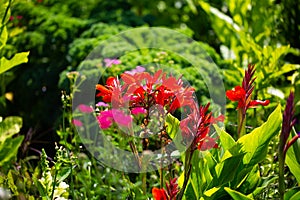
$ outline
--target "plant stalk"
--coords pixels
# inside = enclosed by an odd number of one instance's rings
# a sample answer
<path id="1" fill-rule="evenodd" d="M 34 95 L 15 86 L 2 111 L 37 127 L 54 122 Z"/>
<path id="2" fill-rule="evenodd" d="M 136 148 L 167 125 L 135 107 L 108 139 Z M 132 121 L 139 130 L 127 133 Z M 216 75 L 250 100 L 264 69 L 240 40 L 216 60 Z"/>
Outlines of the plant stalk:
<path id="1" fill-rule="evenodd" d="M 285 157 L 285 153 L 284 151 L 285 145 L 284 141 L 280 140 L 279 145 L 278 155 L 279 167 L 279 192 L 280 200 L 284 200 L 285 187 L 284 178 L 284 169 Z"/>
<path id="2" fill-rule="evenodd" d="M 238 138 L 239 138 L 246 134 L 246 114 L 242 108 L 239 108 L 238 111 Z"/>
<path id="3" fill-rule="evenodd" d="M 184 173 L 184 182 L 179 194 L 177 196 L 177 200 L 181 200 L 182 198 L 188 183 L 191 172 L 192 166 L 191 164 L 192 158 L 194 151 L 194 150 L 190 147 L 194 145 L 191 145 L 186 152 Z"/>

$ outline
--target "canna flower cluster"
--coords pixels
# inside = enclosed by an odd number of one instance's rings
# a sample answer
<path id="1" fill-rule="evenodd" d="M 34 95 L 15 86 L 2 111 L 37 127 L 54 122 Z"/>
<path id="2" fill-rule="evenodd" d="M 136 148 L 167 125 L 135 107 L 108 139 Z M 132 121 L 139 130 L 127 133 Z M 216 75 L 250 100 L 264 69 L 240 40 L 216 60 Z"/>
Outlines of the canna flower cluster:
<path id="1" fill-rule="evenodd" d="M 137 115 L 141 114 L 144 115 L 145 119 L 143 123 L 147 126 L 150 119 L 149 113 L 150 109 L 156 106 L 162 107 L 166 112 L 165 114 L 173 112 L 180 108 L 192 110 L 196 105 L 193 97 L 194 89 L 190 87 L 186 87 L 183 85 L 183 81 L 172 76 L 167 77 L 166 73 L 161 70 L 157 71 L 154 75 L 151 75 L 140 68 L 131 71 L 127 71 L 121 75 L 121 79 L 114 77 L 109 77 L 107 80 L 105 85 L 97 84 L 96 87 L 97 92 L 96 97 L 102 98 L 103 104 L 110 103 L 113 109 L 100 112 L 98 119 L 101 128 L 104 129 L 108 128 L 115 122 L 119 125 L 124 125 L 129 126 L 132 122 L 132 115 Z M 117 119 L 122 118 L 122 121 Z M 129 123 L 125 123 L 126 120 Z"/>

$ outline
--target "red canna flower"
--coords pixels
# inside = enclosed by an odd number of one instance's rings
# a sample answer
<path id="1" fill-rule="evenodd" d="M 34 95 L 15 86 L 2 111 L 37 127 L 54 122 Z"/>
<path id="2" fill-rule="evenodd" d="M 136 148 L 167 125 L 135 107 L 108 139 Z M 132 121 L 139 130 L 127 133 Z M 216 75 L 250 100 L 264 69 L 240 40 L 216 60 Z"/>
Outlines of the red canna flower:
<path id="1" fill-rule="evenodd" d="M 252 78 L 255 72 L 254 65 L 249 64 L 247 70 L 245 70 L 245 74 L 242 82 L 242 86 L 237 86 L 231 90 L 226 91 L 226 97 L 232 101 L 237 101 L 238 103 L 237 109 L 238 111 L 238 137 L 242 136 L 242 135 L 246 134 L 246 130 L 245 128 L 246 124 L 245 120 L 246 116 L 246 112 L 248 108 L 253 108 L 259 105 L 266 106 L 271 102 L 268 100 L 263 101 L 259 100 L 252 100 L 252 93 L 254 89 L 254 88 L 253 84 L 256 78 Z"/>
<path id="2" fill-rule="evenodd" d="M 102 84 L 98 84 L 96 85 L 96 89 L 99 93 L 95 96 L 98 97 L 102 97 L 102 100 L 107 103 L 111 102 L 112 100 L 112 95 L 114 90 L 115 92 L 118 87 L 118 82 L 116 78 L 114 77 L 109 77 L 106 82 L 106 86 L 100 85 Z"/>
<path id="3" fill-rule="evenodd" d="M 245 70 L 245 75 L 243 79 L 242 86 L 237 86 L 231 90 L 226 91 L 226 97 L 232 101 L 238 101 L 238 105 L 237 108 L 239 109 L 243 109 L 245 112 L 248 108 L 252 108 L 257 106 L 258 105 L 266 106 L 271 102 L 268 100 L 263 101 L 259 100 L 251 100 L 252 93 L 254 89 L 253 82 L 254 82 L 256 78 L 252 78 L 252 75 L 253 77 L 255 71 L 254 66 L 249 64 L 247 70 Z"/>
<path id="4" fill-rule="evenodd" d="M 164 188 L 159 189 L 159 188 L 154 187 L 152 190 L 152 194 L 155 200 L 168 200 L 167 198 L 167 194 Z"/>
<path id="5" fill-rule="evenodd" d="M 245 97 L 246 97 L 246 93 L 244 89 L 240 86 L 236 86 L 234 89 L 226 91 L 226 96 L 232 101 L 238 101 L 238 108 L 241 108 L 243 106 Z"/>
<path id="6" fill-rule="evenodd" d="M 186 144 L 190 144 L 192 145 L 192 149 L 207 150 L 213 148 L 218 148 L 218 146 L 214 138 L 209 137 L 208 135 L 210 131 L 210 128 L 211 124 L 224 120 L 224 116 L 222 115 L 216 118 L 212 117 L 212 113 L 208 111 L 210 105 L 209 103 L 205 106 L 200 106 L 198 114 L 196 111 L 194 112 L 186 118 L 181 121 L 180 124 L 181 131 L 183 135 L 184 141 Z"/>

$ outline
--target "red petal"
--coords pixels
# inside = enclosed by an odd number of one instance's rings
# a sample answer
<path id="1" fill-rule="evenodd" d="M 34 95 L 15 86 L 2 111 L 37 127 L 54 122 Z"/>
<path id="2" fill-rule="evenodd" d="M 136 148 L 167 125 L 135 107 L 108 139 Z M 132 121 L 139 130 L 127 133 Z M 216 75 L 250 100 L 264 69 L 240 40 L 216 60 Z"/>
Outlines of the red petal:
<path id="1" fill-rule="evenodd" d="M 218 145 L 215 141 L 215 139 L 210 137 L 206 137 L 203 141 L 201 141 L 199 146 L 198 147 L 199 150 L 203 151 L 213 148 L 218 148 Z"/>
<path id="2" fill-rule="evenodd" d="M 135 82 L 135 78 L 131 75 L 126 73 L 123 73 L 121 76 L 122 80 L 127 84 L 131 84 Z"/>
<path id="3" fill-rule="evenodd" d="M 211 123 L 222 122 L 225 120 L 225 116 L 223 115 L 221 115 L 215 118 L 213 116 L 211 119 Z"/>
<path id="4" fill-rule="evenodd" d="M 245 90 L 241 87 L 240 86 L 236 86 L 235 88 L 231 90 L 227 90 L 226 93 L 227 98 L 231 100 L 232 101 L 239 101 L 244 100 L 246 94 Z"/>
<path id="5" fill-rule="evenodd" d="M 166 191 L 162 188 L 163 189 L 155 188 L 155 186 L 152 190 L 152 194 L 155 200 L 167 200 L 167 198 Z"/>
<path id="6" fill-rule="evenodd" d="M 112 86 L 113 88 L 114 84 L 114 81 L 117 79 L 114 77 L 108 77 L 106 83 L 107 86 Z"/>
<path id="7" fill-rule="evenodd" d="M 260 101 L 262 100 L 252 100 L 250 103 L 249 107 L 254 107 L 258 105 L 266 106 L 269 105 L 270 101 L 271 100 Z"/>
<path id="8" fill-rule="evenodd" d="M 96 90 L 100 91 L 100 93 L 104 94 L 108 94 L 112 92 L 104 86 L 99 84 L 96 85 Z"/>

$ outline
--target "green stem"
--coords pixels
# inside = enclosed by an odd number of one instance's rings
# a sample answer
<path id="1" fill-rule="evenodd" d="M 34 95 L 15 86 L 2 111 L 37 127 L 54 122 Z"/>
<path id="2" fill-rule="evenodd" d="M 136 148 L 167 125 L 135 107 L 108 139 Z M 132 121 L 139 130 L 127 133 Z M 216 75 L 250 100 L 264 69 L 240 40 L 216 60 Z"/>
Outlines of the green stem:
<path id="1" fill-rule="evenodd" d="M 244 109 L 239 108 L 241 109 L 238 109 L 238 138 L 239 138 L 246 134 L 246 113 L 242 110 Z"/>
<path id="2" fill-rule="evenodd" d="M 280 200 L 284 200 L 285 187 L 284 178 L 284 171 L 285 155 L 284 150 L 285 144 L 281 139 L 279 142 L 278 158 L 279 164 L 279 192 Z"/>
<path id="3" fill-rule="evenodd" d="M 191 150 L 193 149 L 190 147 L 194 145 L 191 145 L 186 152 L 185 162 L 184 169 L 184 182 L 182 188 L 181 187 L 180 192 L 177 196 L 177 200 L 181 200 L 182 198 L 188 183 L 191 172 L 192 166 L 191 164 L 192 158 L 194 151 L 195 150 Z"/>
<path id="4" fill-rule="evenodd" d="M 142 190 L 144 194 L 145 195 L 147 191 L 147 183 L 146 185 L 147 176 L 146 178 L 147 173 L 143 173 L 141 174 L 142 178 Z"/>
<path id="5" fill-rule="evenodd" d="M 56 184 L 56 180 L 58 172 L 57 168 L 56 170 L 55 168 L 55 172 L 54 179 L 52 185 L 51 199 L 53 199 L 54 195 L 55 188 Z"/>

